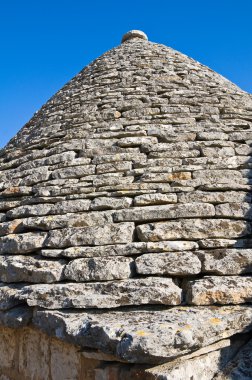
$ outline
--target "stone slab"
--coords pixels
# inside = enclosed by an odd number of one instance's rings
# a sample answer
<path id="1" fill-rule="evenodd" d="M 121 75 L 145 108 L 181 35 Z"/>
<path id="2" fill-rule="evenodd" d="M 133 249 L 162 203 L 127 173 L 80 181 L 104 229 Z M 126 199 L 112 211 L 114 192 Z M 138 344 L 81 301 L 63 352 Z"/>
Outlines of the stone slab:
<path id="1" fill-rule="evenodd" d="M 87 258 L 82 258 L 71 261 L 66 267 L 64 273 L 66 280 L 72 280 L 77 282 L 94 281 L 106 281 L 120 279 L 125 279 L 130 277 L 134 274 L 135 268 L 134 264 L 134 260 L 130 258 L 119 256 L 114 257 L 110 257 L 106 258 L 102 257 L 93 258 L 85 259 Z"/>
<path id="2" fill-rule="evenodd" d="M 172 219 L 178 218 L 203 217 L 207 217 L 214 216 L 215 214 L 214 206 L 210 204 L 204 203 L 191 203 L 193 204 L 173 205 L 163 205 L 140 207 L 136 207 L 128 209 L 121 210 L 114 213 L 113 217 L 115 222 L 130 221 L 142 221 Z"/>
<path id="3" fill-rule="evenodd" d="M 162 240 L 191 239 L 195 240 L 199 239 L 216 238 L 233 238 L 245 236 L 251 232 L 251 226 L 247 223 L 243 221 L 235 221 L 227 219 L 186 219 L 179 221 L 173 221 L 161 222 L 138 225 L 136 228 L 138 236 L 141 241 L 151 241 L 153 242 Z"/>
<path id="4" fill-rule="evenodd" d="M 242 277 L 238 276 L 207 276 L 201 279 L 187 282 L 184 287 L 186 294 L 186 300 L 189 304 L 196 305 L 212 305 L 219 304 L 223 305 L 232 304 L 237 304 L 248 303 L 252 302 L 252 276 L 246 276 Z"/>
<path id="5" fill-rule="evenodd" d="M 103 245 L 124 243 L 128 243 L 132 241 L 134 229 L 134 223 L 119 223 L 117 224 L 110 224 L 103 226 L 97 226 L 78 228 L 64 228 L 60 230 L 54 230 L 49 232 L 48 238 L 45 243 L 45 246 L 52 248 L 60 248 L 73 246 L 88 245 Z"/>
<path id="6" fill-rule="evenodd" d="M 123 310 L 111 311 L 91 311 L 87 313 L 82 311 L 72 313 L 49 310 L 35 310 L 34 324 L 51 336 L 55 336 L 73 344 L 100 350 L 105 353 L 114 355 L 120 360 L 125 360 L 132 363 L 160 364 L 179 356 L 191 353 L 216 342 L 229 337 L 237 333 L 251 330 L 252 306 L 225 306 L 221 307 L 186 307 L 137 309 L 124 308 Z"/>
<path id="7" fill-rule="evenodd" d="M 20 299 L 27 302 L 28 306 L 38 306 L 49 309 L 64 308 L 114 308 L 122 306 L 133 305 L 159 304 L 168 305 L 178 305 L 181 301 L 181 289 L 169 278 L 147 277 L 149 278 L 102 282 L 86 283 L 81 283 L 49 284 L 31 285 L 24 287 L 19 295 Z"/>
<path id="8" fill-rule="evenodd" d="M 184 276 L 193 275 L 197 274 L 201 272 L 201 263 L 197 256 L 193 253 L 189 251 L 182 251 L 178 252 L 173 252 L 151 253 L 142 255 L 135 260 L 137 273 L 144 275 L 159 275 Z"/>

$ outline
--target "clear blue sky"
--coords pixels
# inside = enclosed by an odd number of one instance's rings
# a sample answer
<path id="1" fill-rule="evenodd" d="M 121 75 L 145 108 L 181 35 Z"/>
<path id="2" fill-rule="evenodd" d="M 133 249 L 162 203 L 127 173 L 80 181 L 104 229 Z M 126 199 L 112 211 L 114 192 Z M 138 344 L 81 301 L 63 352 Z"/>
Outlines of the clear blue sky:
<path id="1" fill-rule="evenodd" d="M 123 34 L 132 29 L 139 29 L 146 32 L 150 40 L 168 45 L 190 56 L 217 71 L 247 91 L 252 93 L 252 0 L 177 0 L 113 0 L 109 1 L 93 0 L 1 0 L 0 6 L 0 147 L 4 145 L 31 117 L 49 98 L 88 63 L 109 49 L 119 44 Z"/>

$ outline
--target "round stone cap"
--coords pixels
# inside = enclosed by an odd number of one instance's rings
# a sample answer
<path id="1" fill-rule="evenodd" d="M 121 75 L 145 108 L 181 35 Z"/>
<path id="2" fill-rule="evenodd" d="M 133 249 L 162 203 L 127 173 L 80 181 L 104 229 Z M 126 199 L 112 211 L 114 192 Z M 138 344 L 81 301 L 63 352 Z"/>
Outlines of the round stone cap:
<path id="1" fill-rule="evenodd" d="M 121 42 L 124 43 L 124 42 L 135 38 L 139 38 L 144 40 L 148 40 L 148 38 L 146 34 L 142 31 L 138 30 L 133 30 L 129 31 L 125 34 L 123 35 L 122 40 Z"/>

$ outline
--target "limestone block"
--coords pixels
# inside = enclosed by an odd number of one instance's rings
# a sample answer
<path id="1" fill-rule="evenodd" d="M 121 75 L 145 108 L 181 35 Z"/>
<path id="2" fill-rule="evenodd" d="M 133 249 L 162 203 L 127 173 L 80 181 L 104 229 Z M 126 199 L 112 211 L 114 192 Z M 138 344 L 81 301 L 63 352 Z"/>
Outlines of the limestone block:
<path id="1" fill-rule="evenodd" d="M 120 172 L 124 172 L 128 170 L 131 170 L 132 166 L 132 162 L 128 161 L 123 161 L 125 162 L 117 162 L 102 164 L 98 164 L 96 167 L 97 174 L 109 173 Z"/>
<path id="2" fill-rule="evenodd" d="M 225 248 L 237 246 L 237 248 L 240 240 L 240 243 L 243 239 L 238 240 L 232 239 L 202 239 L 204 240 L 199 240 L 198 243 L 200 248 L 207 248 L 205 249 L 214 248 Z M 241 246 L 240 246 L 241 248 L 243 247 Z"/>
<path id="3" fill-rule="evenodd" d="M 14 255 L 10 256 L 0 256 L 0 281 L 5 282 L 21 282 L 44 283 L 50 283 L 62 280 L 63 278 L 63 273 L 65 266 L 65 260 L 59 260 L 55 261 L 46 259 L 38 256 L 28 256 Z"/>
<path id="4" fill-rule="evenodd" d="M 64 228 L 60 230 L 54 230 L 49 232 L 48 238 L 45 243 L 45 246 L 52 248 L 60 248 L 73 246 L 88 245 L 101 245 L 114 244 L 127 243 L 131 242 L 134 230 L 134 223 L 120 223 L 116 224 L 110 224 L 103 226 L 97 226 L 78 228 Z"/>
<path id="5" fill-rule="evenodd" d="M 134 206 L 139 206 L 158 205 L 173 203 L 176 203 L 177 201 L 177 195 L 172 193 L 168 194 L 156 193 L 152 194 L 145 194 L 137 196 L 134 199 Z"/>
<path id="6" fill-rule="evenodd" d="M 178 194 L 178 202 L 185 203 L 198 202 L 221 203 L 226 203 L 249 202 L 251 201 L 251 197 L 248 193 L 244 192 L 235 191 L 217 192 L 194 191 L 193 192 L 185 193 Z"/>
<path id="7" fill-rule="evenodd" d="M 44 243 L 48 233 L 42 232 L 28 232 L 30 233 L 16 234 L 18 235 L 11 234 L 0 238 L 0 254 L 17 254 L 28 253 L 38 249 L 42 247 Z"/>
<path id="8" fill-rule="evenodd" d="M 46 231 L 61 228 L 74 227 L 103 226 L 109 224 L 113 222 L 112 217 L 112 213 L 108 211 L 98 211 L 100 212 L 76 213 L 70 213 L 63 215 L 51 215 L 39 217 L 31 217 L 23 219 L 20 219 L 21 225 L 22 227 L 36 229 L 44 230 Z"/>
<path id="9" fill-rule="evenodd" d="M 197 139 L 200 140 L 228 140 L 229 137 L 228 134 L 227 134 L 223 132 L 198 132 L 197 135 Z"/>
<path id="10" fill-rule="evenodd" d="M 144 173 L 141 177 L 141 181 L 144 182 L 150 183 L 155 182 L 161 183 L 164 182 L 164 183 L 168 182 L 172 182 L 178 180 L 187 180 L 191 179 L 191 172 L 189 171 L 177 171 L 179 172 L 169 173 L 147 173 L 149 172 Z"/>
<path id="11" fill-rule="evenodd" d="M 143 279 L 135 279 L 105 282 L 83 283 L 72 283 L 47 285 L 45 284 L 25 286 L 19 293 L 19 298 L 26 301 L 29 306 L 38 306 L 50 309 L 61 308 L 110 308 L 131 305 L 157 304 L 170 305 L 178 305 L 181 301 L 181 289 L 175 285 L 171 278 L 148 277 Z"/>
<path id="12" fill-rule="evenodd" d="M 147 246 L 146 252 L 164 252 L 181 251 L 194 250 L 198 248 L 198 244 L 196 242 L 190 241 L 163 241 L 159 242 L 147 242 L 146 246 Z"/>
<path id="13" fill-rule="evenodd" d="M 210 204 L 204 203 L 191 203 L 193 204 L 173 205 L 169 205 L 138 207 L 118 211 L 113 214 L 113 217 L 116 222 L 131 221 L 142 221 L 172 219 L 178 218 L 201 217 L 205 217 L 214 216 L 215 214 L 214 206 Z"/>
<path id="14" fill-rule="evenodd" d="M 216 147 L 204 147 L 203 146 L 202 151 L 203 156 L 210 157 L 210 158 L 215 157 L 216 157 L 235 156 L 235 152 L 234 148 L 230 147 L 224 147 L 220 148 Z"/>
<path id="15" fill-rule="evenodd" d="M 126 197 L 117 198 L 109 197 L 97 197 L 92 201 L 91 208 L 93 210 L 100 210 L 113 209 L 128 208 L 131 206 L 132 202 L 132 198 Z"/>
<path id="16" fill-rule="evenodd" d="M 218 275 L 235 275 L 245 273 L 252 273 L 252 249 L 215 249 L 217 250 L 197 251 L 196 253 L 202 262 L 202 272 L 215 274 Z"/>
<path id="17" fill-rule="evenodd" d="M 84 177 L 88 175 L 95 174 L 95 165 L 81 165 L 83 166 L 78 166 L 70 167 L 59 169 L 54 170 L 51 175 L 53 179 L 58 179 L 75 178 L 79 178 Z"/>
<path id="18" fill-rule="evenodd" d="M 237 170 L 227 170 L 229 169 L 223 170 L 215 170 L 203 169 L 205 170 L 201 170 L 193 172 L 193 178 L 196 179 L 200 178 L 204 178 L 204 180 L 213 181 L 213 182 L 228 183 L 229 181 L 233 181 L 235 177 L 238 180 L 242 178 L 242 174 Z"/>
<path id="19" fill-rule="evenodd" d="M 242 218 L 250 220 L 252 219 L 252 210 L 251 203 L 223 203 L 225 204 L 217 205 L 215 208 L 216 212 L 216 216 L 223 217 L 236 218 L 234 219 L 241 218 Z"/>
<path id="20" fill-rule="evenodd" d="M 21 289 L 23 285 L 21 284 L 13 284 L 7 285 L 3 283 L 0 283 L 0 310 L 6 310 L 10 309 L 19 304 L 22 303 L 18 298 L 18 294 Z"/>
<path id="21" fill-rule="evenodd" d="M 141 161 L 140 162 L 146 161 L 146 155 L 142 153 L 114 153 L 116 154 L 100 155 L 99 155 L 93 158 L 92 163 L 96 165 L 104 163 L 106 163 L 118 161 L 132 161 L 133 163 Z"/>
<path id="22" fill-rule="evenodd" d="M 184 276 L 196 274 L 200 273 L 201 269 L 201 263 L 197 256 L 193 253 L 185 251 L 178 252 L 171 252 L 153 253 L 145 254 L 141 256 L 136 259 L 136 267 L 137 273 L 147 275 L 171 275 Z"/>
<path id="23" fill-rule="evenodd" d="M 87 312 L 79 311 L 73 312 L 49 310 L 35 310 L 34 324 L 51 336 L 57 336 L 74 344 L 100 350 L 104 353 L 114 355 L 120 360 L 124 360 L 134 363 L 159 364 L 192 352 L 238 333 L 251 330 L 252 306 L 246 305 L 242 306 L 190 307 L 178 307 L 147 310 L 138 308 L 113 311 L 91 311 Z"/>
<path id="24" fill-rule="evenodd" d="M 137 137 L 128 137 L 122 138 L 118 140 L 118 146 L 123 147 L 131 147 L 140 145 L 145 144 L 157 144 L 158 141 L 156 137 L 149 136 L 145 136 L 141 137 L 139 136 Z"/>
<path id="25" fill-rule="evenodd" d="M 11 234 L 16 233 L 22 232 L 22 220 L 18 219 L 10 222 L 4 222 L 0 224 L 0 236 L 3 236 Z"/>
<path id="26" fill-rule="evenodd" d="M 185 219 L 181 221 L 173 221 L 161 222 L 138 225 L 136 228 L 138 236 L 141 241 L 151 241 L 153 242 L 161 240 L 188 239 L 224 238 L 231 238 L 243 236 L 251 232 L 251 228 L 250 225 L 243 221 L 236 221 L 225 219 Z"/>
<path id="27" fill-rule="evenodd" d="M 192 281 L 188 281 L 186 288 L 186 298 L 188 303 L 194 305 L 204 305 L 223 304 L 221 305 L 230 304 L 239 304 L 248 302 L 252 302 L 252 277 L 226 276 L 207 276 L 202 279 Z"/>
<path id="28" fill-rule="evenodd" d="M 104 258 L 102 257 L 127 256 L 136 255 L 147 251 L 146 243 L 142 242 L 134 242 L 132 243 L 124 244 L 120 244 L 100 246 L 88 246 L 72 247 L 64 249 L 44 249 L 40 251 L 42 256 L 51 257 L 58 257 L 63 256 L 69 258 L 79 258 L 77 257 L 90 258 L 97 257 Z M 175 245 L 173 250 L 176 250 L 177 245 Z"/>
<path id="29" fill-rule="evenodd" d="M 82 258 L 71 261 L 66 267 L 64 273 L 67 280 L 73 280 L 78 282 L 87 281 L 105 281 L 119 279 L 125 279 L 131 277 L 134 272 L 134 261 L 130 258 L 119 256 L 115 257 L 111 257 L 105 258 L 102 257 L 94 258 L 85 259 L 87 258 Z"/>
<path id="30" fill-rule="evenodd" d="M 200 156 L 200 150 L 196 149 L 191 149 L 193 150 L 175 150 L 177 151 L 170 150 L 158 152 L 150 152 L 148 156 L 150 159 L 155 158 L 170 158 L 168 157 L 174 158 L 172 157 L 185 158 L 196 157 Z"/>

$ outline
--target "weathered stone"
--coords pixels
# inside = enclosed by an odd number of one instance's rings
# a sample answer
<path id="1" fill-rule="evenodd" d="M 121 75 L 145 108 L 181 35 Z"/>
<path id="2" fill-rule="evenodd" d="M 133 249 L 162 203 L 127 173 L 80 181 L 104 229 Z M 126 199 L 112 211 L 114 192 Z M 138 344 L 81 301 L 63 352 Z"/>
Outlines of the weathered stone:
<path id="1" fill-rule="evenodd" d="M 140 225 L 136 227 L 137 233 L 140 240 L 145 241 L 152 241 L 182 239 L 195 239 L 218 238 L 231 238 L 244 236 L 251 232 L 251 228 L 248 223 L 241 221 L 234 221 L 226 219 L 185 219 L 181 221 L 172 221 L 152 223 Z"/>
<path id="2" fill-rule="evenodd" d="M 111 257 L 105 258 L 101 257 L 95 258 L 82 258 L 71 261 L 66 267 L 64 273 L 67 280 L 73 280 L 77 282 L 90 281 L 105 281 L 119 279 L 126 279 L 130 277 L 134 274 L 134 261 L 130 258 L 119 256 L 115 257 Z"/>
<path id="3" fill-rule="evenodd" d="M 196 305 L 233 304 L 239 304 L 248 302 L 252 302 L 252 277 L 226 276 L 208 276 L 201 279 L 188 282 L 186 286 L 186 299 L 189 304 Z"/>
<path id="4" fill-rule="evenodd" d="M 48 260 L 40 257 L 26 256 L 13 255 L 11 256 L 0 256 L 0 281 L 5 282 L 21 282 L 44 283 L 50 283 L 62 280 L 63 278 L 63 273 L 66 261 L 62 260 L 56 260 L 58 261 Z"/>
<path id="5" fill-rule="evenodd" d="M 135 363 L 142 363 L 153 364 L 162 363 L 201 348 L 237 333 L 251 330 L 252 306 L 224 306 L 211 308 L 207 307 L 175 307 L 161 310 L 129 309 L 114 311 L 106 311 L 98 312 L 94 311 L 73 313 L 45 310 L 39 310 L 35 312 L 34 323 L 49 335 L 53 335 L 84 347 L 96 348 L 103 352 L 115 355 L 120 360 L 124 360 Z"/>
<path id="6" fill-rule="evenodd" d="M 210 380 L 215 379 L 215 374 L 225 367 L 230 360 L 236 355 L 241 345 L 245 343 L 246 339 L 243 338 L 232 342 L 228 339 L 222 340 L 216 343 L 196 351 L 192 353 L 178 358 L 162 365 L 146 370 L 146 374 L 154 376 L 149 379 L 152 380 L 157 379 L 162 380 L 174 380 L 172 379 L 180 380 L 191 379 Z"/>
<path id="7" fill-rule="evenodd" d="M 97 174 L 109 173 L 120 172 L 124 172 L 128 170 L 131 170 L 132 166 L 132 163 L 129 161 L 126 161 L 122 162 L 117 162 L 102 164 L 100 164 L 96 166 Z"/>
<path id="8" fill-rule="evenodd" d="M 52 178 L 55 179 L 76 178 L 80 178 L 88 175 L 95 174 L 95 166 L 93 165 L 83 165 L 81 166 L 68 167 L 66 168 L 58 169 L 52 172 Z"/>
<path id="9" fill-rule="evenodd" d="M 206 240 L 202 240 L 198 241 L 199 247 L 202 248 L 224 248 L 236 246 L 236 245 L 238 241 L 233 239 L 204 239 Z"/>
<path id="10" fill-rule="evenodd" d="M 226 217 L 238 219 L 238 218 L 242 218 L 250 220 L 252 219 L 252 209 L 251 204 L 247 203 L 224 203 L 226 204 L 217 205 L 215 208 L 216 212 L 216 216 L 221 217 Z"/>
<path id="11" fill-rule="evenodd" d="M 158 141 L 156 137 L 146 136 L 142 137 L 128 137 L 122 138 L 118 140 L 118 146 L 123 147 L 129 147 L 138 146 L 144 144 L 156 144 Z"/>
<path id="12" fill-rule="evenodd" d="M 213 378 L 213 380 L 227 380 L 231 379 L 238 380 L 248 380 L 252 378 L 252 341 L 250 338 L 249 342 L 242 347 L 235 358 L 224 368 L 219 368 L 217 372 Z"/>
<path id="13" fill-rule="evenodd" d="M 118 224 L 110 224 L 103 226 L 97 226 L 78 228 L 66 228 L 59 230 L 54 230 L 49 232 L 48 238 L 45 243 L 45 246 L 53 248 L 58 248 L 74 246 L 87 245 L 103 245 L 112 244 L 127 243 L 131 242 L 134 230 L 134 223 L 120 223 Z"/>
<path id="14" fill-rule="evenodd" d="M 215 214 L 214 206 L 210 204 L 204 203 L 191 203 L 193 204 L 173 205 L 169 205 L 138 207 L 118 211 L 113 214 L 114 221 L 118 222 L 127 221 L 140 221 L 172 219 L 177 218 L 200 217 L 205 217 L 214 216 Z"/>
<path id="15" fill-rule="evenodd" d="M 113 209 L 128 208 L 130 207 L 132 203 L 132 199 L 128 197 L 117 198 L 107 197 L 97 197 L 99 198 L 95 198 L 92 202 L 91 207 L 92 210 L 100 210 Z"/>
<path id="16" fill-rule="evenodd" d="M 60 214 L 71 213 L 87 211 L 90 207 L 91 201 L 86 199 L 81 199 L 77 200 L 70 200 L 59 202 L 55 204 L 51 204 L 45 203 L 34 205 L 27 205 L 18 207 L 12 210 L 8 211 L 7 216 L 9 218 L 17 218 L 35 216 L 51 215 Z"/>
<path id="17" fill-rule="evenodd" d="M 215 274 L 218 275 L 236 275 L 244 273 L 252 273 L 252 249 L 216 249 L 218 250 L 198 251 L 196 253 L 202 262 L 202 272 Z"/>
<path id="18" fill-rule="evenodd" d="M 38 306 L 49 309 L 62 308 L 110 308 L 131 305 L 158 304 L 169 305 L 179 305 L 181 302 L 181 289 L 169 278 L 149 277 L 145 279 L 135 279 L 115 281 L 87 283 L 72 283 L 48 285 L 41 284 L 39 285 L 32 285 L 24 287 L 19 294 L 19 298 L 26 302 L 30 306 Z"/>
<path id="19" fill-rule="evenodd" d="M 178 195 L 170 193 L 172 194 L 153 193 L 155 194 L 145 194 L 137 196 L 134 199 L 134 205 L 137 206 L 156 205 L 160 205 L 170 203 L 176 203 L 177 201 L 177 196 Z"/>
<path id="20" fill-rule="evenodd" d="M 187 180 L 191 179 L 191 172 L 189 171 L 178 171 L 180 172 L 168 173 L 146 173 L 141 176 L 141 181 L 146 182 L 156 182 L 160 183 L 164 182 L 164 183 L 168 182 L 172 182 L 178 180 Z M 168 170 L 170 170 L 169 167 Z"/>
<path id="21" fill-rule="evenodd" d="M 172 275 L 185 276 L 190 275 L 197 274 L 201 272 L 201 263 L 197 256 L 193 253 L 186 251 L 181 251 L 179 252 L 171 252 L 153 253 L 145 254 L 139 257 L 135 260 L 137 273 L 147 275 Z"/>
<path id="22" fill-rule="evenodd" d="M 47 236 L 47 233 L 41 232 L 29 232 L 31 233 L 16 234 L 18 235 L 12 234 L 8 235 L 0 238 L 0 254 L 19 254 L 32 252 L 37 250 L 43 246 Z"/>
<path id="23" fill-rule="evenodd" d="M 186 203 L 197 202 L 221 203 L 225 203 L 227 202 L 231 203 L 244 202 L 250 202 L 251 200 L 251 195 L 245 192 L 232 191 L 220 192 L 211 192 L 197 191 L 193 191 L 195 192 L 184 193 L 178 194 L 178 202 Z"/>
<path id="24" fill-rule="evenodd" d="M 0 224 L 0 236 L 3 236 L 15 233 L 23 232 L 22 224 L 22 220 L 18 219 L 15 220 L 10 222 L 5 222 Z"/>
<path id="25" fill-rule="evenodd" d="M 220 148 L 216 147 L 204 147 L 206 148 L 202 148 L 202 152 L 203 156 L 210 157 L 210 158 L 215 157 L 231 156 L 235 156 L 235 152 L 234 148 L 230 147 L 224 147 Z"/>
<path id="26" fill-rule="evenodd" d="M 148 252 L 164 252 L 181 251 L 194 250 L 198 248 L 198 244 L 196 242 L 190 241 L 162 241 L 160 242 L 148 242 L 146 243 Z"/>
<path id="27" fill-rule="evenodd" d="M 19 304 L 24 303 L 18 297 L 18 295 L 21 290 L 23 286 L 23 284 L 12 284 L 8 285 L 1 283 L 0 284 L 0 310 L 6 310 L 10 309 Z"/>
<path id="28" fill-rule="evenodd" d="M 63 256 L 69 258 L 76 258 L 80 257 L 89 258 L 98 257 L 121 256 L 127 256 L 136 255 L 147 251 L 146 243 L 142 242 L 133 242 L 135 243 L 123 244 L 112 245 L 98 246 L 86 246 L 72 247 L 64 249 L 44 249 L 40 251 L 41 255 L 48 257 L 61 257 Z"/>
<path id="29" fill-rule="evenodd" d="M 146 161 L 146 155 L 142 153 L 114 153 L 116 154 L 101 155 L 94 157 L 94 159 L 92 161 L 93 164 L 98 165 L 96 164 L 108 163 L 118 161 L 132 161 L 133 163 L 141 161 Z"/>
<path id="30" fill-rule="evenodd" d="M 221 132 L 201 132 L 197 133 L 197 139 L 200 140 L 228 140 L 229 136 L 225 133 Z"/>
<path id="31" fill-rule="evenodd" d="M 112 217 L 112 213 L 107 211 L 105 212 L 99 211 L 101 212 L 93 212 L 78 214 L 79 213 L 74 214 L 70 213 L 63 215 L 51 215 L 39 217 L 31 217 L 19 220 L 22 227 L 27 228 L 37 229 L 44 230 L 51 230 L 61 228 L 74 227 L 103 226 L 109 224 L 113 222 Z"/>
<path id="32" fill-rule="evenodd" d="M 195 179 L 202 178 L 205 180 L 222 183 L 227 183 L 235 178 L 238 180 L 243 177 L 242 176 L 240 172 L 236 170 L 209 170 L 203 169 L 205 170 L 200 170 L 193 172 L 193 178 Z"/>

